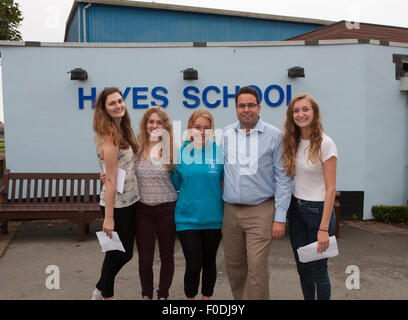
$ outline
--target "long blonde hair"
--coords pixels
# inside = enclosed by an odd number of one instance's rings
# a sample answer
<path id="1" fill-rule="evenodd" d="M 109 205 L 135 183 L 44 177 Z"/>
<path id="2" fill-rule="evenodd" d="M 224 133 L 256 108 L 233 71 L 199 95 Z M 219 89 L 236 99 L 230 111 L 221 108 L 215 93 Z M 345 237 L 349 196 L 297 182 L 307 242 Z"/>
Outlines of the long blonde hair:
<path id="1" fill-rule="evenodd" d="M 323 127 L 321 121 L 320 111 L 319 106 L 312 96 L 306 93 L 300 93 L 293 98 L 288 105 L 284 127 L 283 140 L 283 153 L 284 169 L 287 173 L 288 176 L 294 176 L 296 173 L 296 154 L 301 137 L 300 128 L 294 123 L 293 116 L 293 112 L 294 104 L 299 100 L 306 99 L 311 103 L 314 115 L 308 131 L 309 134 L 310 144 L 308 148 L 308 153 L 307 160 L 314 164 L 321 160 L 321 147 L 323 132 Z"/>
<path id="2" fill-rule="evenodd" d="M 96 102 L 93 123 L 93 128 L 98 138 L 99 137 L 107 137 L 112 139 L 114 145 L 122 149 L 127 149 L 130 145 L 136 154 L 138 148 L 137 142 L 132 128 L 129 114 L 127 110 L 121 120 L 120 127 L 116 125 L 106 109 L 106 101 L 108 96 L 114 93 L 119 93 L 123 97 L 122 93 L 117 87 L 111 87 L 103 90 L 99 95 Z"/>
<path id="3" fill-rule="evenodd" d="M 140 146 L 138 161 L 140 161 L 140 157 L 147 148 L 150 141 L 150 137 L 147 131 L 147 124 L 148 120 L 153 113 L 155 113 L 160 117 L 163 122 L 163 127 L 167 132 L 170 138 L 169 145 L 166 145 L 167 139 L 161 139 L 162 147 L 161 151 L 160 156 L 163 156 L 163 150 L 169 158 L 170 162 L 165 164 L 167 171 L 172 171 L 174 166 L 173 152 L 174 150 L 174 142 L 173 127 L 169 116 L 165 110 L 162 107 L 154 106 L 146 110 L 143 116 L 140 121 L 139 130 L 137 137 L 138 142 Z"/>

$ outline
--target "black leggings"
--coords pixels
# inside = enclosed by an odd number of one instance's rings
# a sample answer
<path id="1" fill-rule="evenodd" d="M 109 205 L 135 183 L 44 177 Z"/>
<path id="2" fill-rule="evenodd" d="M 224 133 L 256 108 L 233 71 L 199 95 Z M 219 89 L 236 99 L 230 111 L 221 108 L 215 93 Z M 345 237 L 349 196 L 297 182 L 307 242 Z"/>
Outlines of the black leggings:
<path id="1" fill-rule="evenodd" d="M 96 286 L 97 289 L 101 291 L 104 298 L 109 298 L 114 296 L 114 281 L 117 274 L 124 265 L 132 259 L 133 254 L 135 231 L 135 204 L 122 208 L 114 208 L 114 232 L 116 230 L 126 252 L 115 250 L 106 252 L 103 264 L 100 278 Z M 105 207 L 101 206 L 101 210 L 104 215 Z"/>
<path id="2" fill-rule="evenodd" d="M 189 299 L 197 296 L 200 279 L 200 274 L 202 269 L 202 288 L 201 292 L 203 296 L 209 297 L 213 295 L 213 292 L 217 275 L 216 264 L 216 257 L 218 248 L 221 238 L 221 229 L 207 229 L 203 230 L 187 230 L 177 232 L 182 247 L 186 262 L 186 268 L 184 278 L 184 288 L 185 294 Z"/>

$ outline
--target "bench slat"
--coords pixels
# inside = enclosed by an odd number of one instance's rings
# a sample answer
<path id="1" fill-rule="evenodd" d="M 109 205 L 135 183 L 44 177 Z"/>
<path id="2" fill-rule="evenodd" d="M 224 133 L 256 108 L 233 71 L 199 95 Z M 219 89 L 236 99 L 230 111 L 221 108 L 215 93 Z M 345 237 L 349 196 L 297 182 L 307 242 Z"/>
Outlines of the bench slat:
<path id="1" fill-rule="evenodd" d="M 15 179 L 11 179 L 11 201 L 14 202 L 15 202 L 15 193 L 16 185 L 16 181 Z"/>
<path id="2" fill-rule="evenodd" d="M 27 190 L 26 197 L 27 201 L 30 201 L 31 195 L 31 179 L 27 179 Z"/>
<path id="3" fill-rule="evenodd" d="M 52 202 L 52 193 L 53 179 L 46 179 L 49 181 L 48 194 L 48 201 L 49 203 Z"/>
<path id="4" fill-rule="evenodd" d="M 60 184 L 60 179 L 56 179 L 56 189 L 55 196 L 56 202 L 58 202 L 59 204 L 60 200 L 59 192 Z"/>
<path id="5" fill-rule="evenodd" d="M 52 204 L 47 203 L 34 205 L 31 203 L 26 203 L 16 204 L 0 204 L 0 209 L 2 213 L 11 212 L 19 212 L 23 211 L 28 212 L 53 212 L 68 211 L 72 212 L 93 211 L 100 211 L 100 206 L 93 204 L 80 204 L 74 203 L 56 204 L 52 203 Z"/>
<path id="6" fill-rule="evenodd" d="M 22 196 L 24 181 L 24 179 L 19 179 L 19 186 L 18 197 L 17 201 L 18 203 L 22 203 Z"/>
<path id="7" fill-rule="evenodd" d="M 10 173 L 9 178 L 24 179 L 29 179 L 27 178 L 36 179 L 34 178 L 41 179 L 79 179 L 79 178 L 86 179 L 90 179 L 99 178 L 99 173 Z"/>
<path id="8" fill-rule="evenodd" d="M 97 202 L 97 189 L 98 179 L 93 179 L 93 202 L 97 203 L 95 202 Z"/>
<path id="9" fill-rule="evenodd" d="M 84 202 L 89 203 L 90 201 L 89 193 L 89 189 L 90 179 L 85 179 L 84 182 L 85 186 L 84 195 Z"/>
<path id="10" fill-rule="evenodd" d="M 70 182 L 70 202 L 73 202 L 74 200 L 74 179 L 71 179 Z"/>
<path id="11" fill-rule="evenodd" d="M 78 179 L 76 180 L 78 184 L 77 185 L 77 197 L 80 198 L 81 196 L 81 189 L 82 179 Z M 78 200 L 77 198 L 77 201 L 80 201 L 80 199 Z"/>
<path id="12" fill-rule="evenodd" d="M 37 203 L 38 201 L 38 179 L 34 179 L 34 202 Z"/>
<path id="13" fill-rule="evenodd" d="M 65 203 L 66 202 L 66 198 L 67 184 L 67 179 L 63 178 L 63 190 L 62 197 L 63 201 L 61 202 Z"/>
<path id="14" fill-rule="evenodd" d="M 45 179 L 41 180 L 41 203 L 44 203 L 45 201 Z"/>

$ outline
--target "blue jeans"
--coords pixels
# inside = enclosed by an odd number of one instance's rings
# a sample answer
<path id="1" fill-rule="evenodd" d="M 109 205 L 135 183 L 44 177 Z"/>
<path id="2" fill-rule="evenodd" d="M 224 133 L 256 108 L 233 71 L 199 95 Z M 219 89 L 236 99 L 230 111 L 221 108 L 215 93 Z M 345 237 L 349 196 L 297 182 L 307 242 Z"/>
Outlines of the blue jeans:
<path id="1" fill-rule="evenodd" d="M 289 232 L 292 249 L 294 254 L 300 279 L 303 294 L 305 300 L 315 300 L 317 295 L 317 300 L 330 300 L 331 292 L 331 288 L 330 281 L 327 269 L 327 258 L 306 263 L 300 262 L 297 252 L 298 248 L 317 241 L 317 234 L 322 218 L 324 201 L 307 201 L 298 199 L 292 196 L 291 202 L 288 213 L 289 227 Z M 329 225 L 329 236 L 333 235 L 336 223 L 334 210 L 333 209 Z"/>

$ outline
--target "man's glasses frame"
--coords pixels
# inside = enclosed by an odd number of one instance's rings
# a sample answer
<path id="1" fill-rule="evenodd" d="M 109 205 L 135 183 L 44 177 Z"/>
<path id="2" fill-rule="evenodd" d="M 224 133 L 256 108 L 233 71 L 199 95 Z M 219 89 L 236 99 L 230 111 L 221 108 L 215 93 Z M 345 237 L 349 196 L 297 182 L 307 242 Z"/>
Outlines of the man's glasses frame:
<path id="1" fill-rule="evenodd" d="M 241 110 L 244 110 L 247 106 L 249 110 L 250 109 L 253 109 L 259 106 L 259 104 L 255 103 L 250 103 L 244 104 L 246 103 L 241 103 L 236 106 L 236 107 Z"/>

